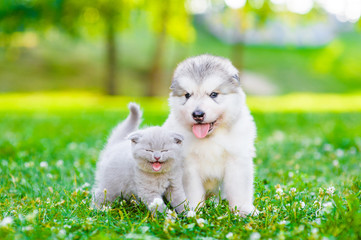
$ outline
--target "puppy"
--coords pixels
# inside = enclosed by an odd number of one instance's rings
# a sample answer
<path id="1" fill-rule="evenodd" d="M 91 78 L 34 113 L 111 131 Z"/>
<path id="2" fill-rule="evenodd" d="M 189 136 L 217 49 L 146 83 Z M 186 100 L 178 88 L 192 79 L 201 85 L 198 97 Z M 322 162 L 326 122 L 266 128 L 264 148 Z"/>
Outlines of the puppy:
<path id="1" fill-rule="evenodd" d="M 257 213 L 253 204 L 253 195 L 254 191 L 253 182 L 254 175 L 253 162 L 255 155 L 254 143 L 256 135 L 256 126 L 245 101 L 245 94 L 241 87 L 238 71 L 228 59 L 209 55 L 201 55 L 187 59 L 179 64 L 174 73 L 169 100 L 171 111 L 169 116 L 163 126 L 183 135 L 185 139 L 184 144 L 184 155 L 185 153 L 183 183 L 190 207 L 194 209 L 205 200 L 206 191 L 218 192 L 220 187 L 223 195 L 229 202 L 230 207 L 244 216 L 253 213 Z"/>

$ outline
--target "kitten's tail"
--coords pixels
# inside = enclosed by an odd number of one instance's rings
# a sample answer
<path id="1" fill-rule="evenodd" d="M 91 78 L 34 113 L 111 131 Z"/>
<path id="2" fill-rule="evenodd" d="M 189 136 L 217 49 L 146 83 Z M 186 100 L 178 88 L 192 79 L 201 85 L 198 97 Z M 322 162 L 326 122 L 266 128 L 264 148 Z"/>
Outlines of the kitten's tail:
<path id="1" fill-rule="evenodd" d="M 130 112 L 127 118 L 122 122 L 117 125 L 113 130 L 108 140 L 107 145 L 110 145 L 124 140 L 126 136 L 127 136 L 132 132 L 138 129 L 140 122 L 141 122 L 142 112 L 139 105 L 132 102 L 128 104 L 128 108 Z"/>

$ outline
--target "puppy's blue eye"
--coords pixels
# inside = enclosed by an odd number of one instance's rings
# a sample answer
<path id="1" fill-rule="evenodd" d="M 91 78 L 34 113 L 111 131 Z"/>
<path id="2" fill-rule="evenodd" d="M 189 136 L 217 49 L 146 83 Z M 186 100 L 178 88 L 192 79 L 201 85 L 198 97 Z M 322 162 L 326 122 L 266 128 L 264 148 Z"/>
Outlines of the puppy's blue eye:
<path id="1" fill-rule="evenodd" d="M 211 98 L 216 98 L 218 95 L 218 93 L 214 92 L 213 91 L 210 95 Z"/>
<path id="2" fill-rule="evenodd" d="M 191 94 L 187 93 L 185 95 L 186 100 L 187 98 L 188 100 L 191 96 Z"/>

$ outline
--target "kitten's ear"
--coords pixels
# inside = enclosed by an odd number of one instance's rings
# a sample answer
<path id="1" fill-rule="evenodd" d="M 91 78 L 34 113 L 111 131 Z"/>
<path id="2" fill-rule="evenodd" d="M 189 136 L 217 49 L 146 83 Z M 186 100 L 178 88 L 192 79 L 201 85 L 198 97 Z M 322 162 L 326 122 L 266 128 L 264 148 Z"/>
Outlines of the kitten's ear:
<path id="1" fill-rule="evenodd" d="M 142 135 L 140 135 L 142 134 L 138 132 L 134 132 L 130 134 L 127 136 L 127 139 L 133 141 L 131 142 L 137 144 L 139 141 Z"/>
<path id="2" fill-rule="evenodd" d="M 175 133 L 173 133 L 172 136 L 173 139 L 176 144 L 182 144 L 182 143 L 184 139 L 184 138 L 181 134 Z"/>

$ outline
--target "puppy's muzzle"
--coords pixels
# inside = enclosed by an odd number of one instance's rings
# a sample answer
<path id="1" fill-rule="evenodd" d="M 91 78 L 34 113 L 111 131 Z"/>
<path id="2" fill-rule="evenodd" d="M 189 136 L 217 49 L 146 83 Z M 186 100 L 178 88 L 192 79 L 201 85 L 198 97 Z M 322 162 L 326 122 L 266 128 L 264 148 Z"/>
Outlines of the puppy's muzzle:
<path id="1" fill-rule="evenodd" d="M 205 113 L 203 111 L 199 110 L 195 110 L 192 114 L 193 119 L 198 123 L 202 123 L 204 121 Z"/>

